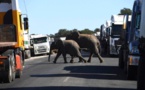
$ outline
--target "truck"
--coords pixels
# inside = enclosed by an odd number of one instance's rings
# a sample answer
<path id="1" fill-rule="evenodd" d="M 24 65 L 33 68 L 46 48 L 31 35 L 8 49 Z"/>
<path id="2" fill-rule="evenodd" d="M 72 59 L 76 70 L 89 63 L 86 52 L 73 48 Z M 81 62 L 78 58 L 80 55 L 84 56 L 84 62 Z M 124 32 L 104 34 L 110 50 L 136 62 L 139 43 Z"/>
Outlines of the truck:
<path id="1" fill-rule="evenodd" d="M 127 79 L 131 79 L 131 77 L 129 73 L 130 71 L 131 70 L 126 68 L 130 67 L 129 64 L 127 64 L 129 56 L 129 45 L 130 39 L 129 41 L 130 33 L 131 19 L 131 15 L 124 15 L 123 25 L 121 33 L 121 36 L 119 40 L 122 44 L 121 43 L 121 47 L 119 51 L 119 59 L 118 66 L 124 70 L 124 71 L 127 75 Z"/>
<path id="2" fill-rule="evenodd" d="M 28 30 L 28 17 L 23 17 L 22 19 L 22 15 L 19 7 L 18 0 L 1 0 L 0 3 L 0 81 L 3 82 L 9 83 L 15 80 L 16 77 L 19 78 L 23 75 L 22 74 L 24 63 L 24 51 L 25 53 L 24 44 L 24 36 L 23 34 L 24 28 Z"/>
<path id="3" fill-rule="evenodd" d="M 45 34 L 47 35 L 39 34 L 31 34 L 30 37 L 31 42 L 30 40 L 31 43 L 30 43 L 33 48 L 31 50 L 33 56 L 37 55 L 48 54 L 49 54 L 50 50 L 50 39 L 49 35 Z"/>
<path id="4" fill-rule="evenodd" d="M 138 49 L 139 47 L 140 58 L 138 68 L 138 73 L 137 86 L 137 90 L 145 90 L 145 72 L 144 74 L 145 66 L 145 24 L 144 26 L 145 22 L 145 0 L 139 0 L 138 2 L 141 4 L 138 6 L 142 7 L 140 9 L 142 10 L 138 10 L 137 18 L 138 16 L 137 20 L 138 22 L 136 24 L 137 27 L 140 31 L 139 40 L 139 44 Z"/>
<path id="5" fill-rule="evenodd" d="M 25 29 L 23 35 L 24 33 L 24 50 L 25 48 L 24 52 L 25 50 L 24 55 L 25 59 L 31 58 L 31 50 L 32 46 L 30 44 L 30 37 L 29 30 Z"/>
<path id="6" fill-rule="evenodd" d="M 140 23 L 139 25 L 141 16 L 140 14 L 141 10 L 141 4 L 140 2 L 139 4 L 140 0 L 136 0 L 134 3 L 132 11 L 133 11 L 131 17 L 131 23 L 129 20 L 129 15 L 128 17 L 128 21 L 126 18 L 126 22 L 128 23 L 124 23 L 124 29 L 126 32 L 125 37 L 126 35 L 126 39 L 124 40 L 124 44 L 122 45 L 122 49 L 120 50 L 119 63 L 119 67 L 123 68 L 126 74 L 127 78 L 127 79 L 132 80 L 137 79 L 137 75 L 139 62 L 140 56 L 138 47 L 139 43 L 139 39 L 140 29 L 139 30 Z"/>
<path id="7" fill-rule="evenodd" d="M 108 22 L 107 20 L 106 24 L 106 28 L 107 40 L 107 52 L 110 56 L 114 55 L 118 55 L 119 53 L 120 46 L 121 46 L 119 42 L 118 44 L 118 41 L 120 37 L 123 23 L 123 15 L 112 15 L 111 18 L 111 23 L 110 21 Z"/>
<path id="8" fill-rule="evenodd" d="M 102 55 L 106 55 L 107 53 L 106 54 L 107 50 L 107 41 L 106 32 L 106 28 L 107 28 L 105 24 L 102 24 L 100 27 L 100 36 L 99 40 L 101 44 L 101 53 Z M 110 28 L 108 24 L 107 23 L 108 28 Z"/>

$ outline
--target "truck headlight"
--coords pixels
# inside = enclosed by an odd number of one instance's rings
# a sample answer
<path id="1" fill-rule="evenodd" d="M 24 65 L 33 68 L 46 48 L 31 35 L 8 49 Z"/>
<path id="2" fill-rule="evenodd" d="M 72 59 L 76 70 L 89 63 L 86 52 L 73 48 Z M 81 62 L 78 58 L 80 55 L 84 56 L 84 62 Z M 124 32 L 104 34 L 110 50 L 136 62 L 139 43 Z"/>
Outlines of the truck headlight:
<path id="1" fill-rule="evenodd" d="M 138 65 L 139 64 L 139 60 L 141 58 L 138 56 L 133 56 L 131 55 L 127 58 L 129 58 L 129 65 Z"/>
<path id="2" fill-rule="evenodd" d="M 36 46 L 33 48 L 36 50 L 39 48 Z"/>
<path id="3" fill-rule="evenodd" d="M 139 54 L 139 50 L 137 46 L 135 46 L 131 48 L 130 51 L 131 54 Z"/>

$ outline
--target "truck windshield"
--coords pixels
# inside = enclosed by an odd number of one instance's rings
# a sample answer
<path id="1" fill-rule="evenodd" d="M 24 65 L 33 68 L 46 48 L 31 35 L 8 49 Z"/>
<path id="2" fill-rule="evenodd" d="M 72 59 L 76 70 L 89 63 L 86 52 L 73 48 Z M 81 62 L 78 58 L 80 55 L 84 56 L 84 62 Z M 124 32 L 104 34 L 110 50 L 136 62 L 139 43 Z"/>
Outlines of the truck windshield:
<path id="1" fill-rule="evenodd" d="M 0 0 L 0 3 L 11 3 L 11 0 Z"/>
<path id="2" fill-rule="evenodd" d="M 113 25 L 112 27 L 111 36 L 114 37 L 118 37 L 119 38 L 121 34 L 121 31 L 123 26 L 121 25 Z"/>
<path id="3" fill-rule="evenodd" d="M 47 37 L 42 37 L 40 38 L 34 38 L 33 42 L 34 44 L 43 43 L 47 42 Z"/>

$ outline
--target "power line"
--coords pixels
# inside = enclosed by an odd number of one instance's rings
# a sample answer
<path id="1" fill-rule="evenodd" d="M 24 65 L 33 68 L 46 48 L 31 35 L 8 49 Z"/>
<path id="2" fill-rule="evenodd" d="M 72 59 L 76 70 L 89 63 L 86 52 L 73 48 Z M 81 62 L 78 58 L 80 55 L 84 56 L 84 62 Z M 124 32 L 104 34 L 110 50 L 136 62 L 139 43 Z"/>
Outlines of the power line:
<path id="1" fill-rule="evenodd" d="M 28 16 L 27 6 L 26 5 L 25 0 L 23 0 L 25 9 L 27 16 Z"/>

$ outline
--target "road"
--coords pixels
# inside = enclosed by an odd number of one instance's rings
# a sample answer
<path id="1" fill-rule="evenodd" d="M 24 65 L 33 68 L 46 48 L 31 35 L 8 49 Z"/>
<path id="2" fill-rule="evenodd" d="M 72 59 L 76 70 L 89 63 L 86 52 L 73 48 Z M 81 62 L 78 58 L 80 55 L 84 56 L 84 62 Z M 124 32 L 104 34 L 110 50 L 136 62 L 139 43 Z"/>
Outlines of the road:
<path id="1" fill-rule="evenodd" d="M 19 79 L 16 79 L 14 82 L 10 83 L 0 83 L 0 89 L 3 90 L 136 90 L 137 82 L 135 81 L 126 80 L 126 77 L 122 70 L 117 66 L 118 64 L 118 58 L 114 57 L 113 58 L 105 57 L 104 56 L 104 61 L 103 63 L 99 63 L 99 61 L 97 57 L 93 57 L 92 62 L 90 63 L 78 63 L 78 58 L 75 58 L 74 63 L 66 63 L 68 64 L 63 63 L 63 59 L 62 56 L 58 59 L 56 64 L 53 64 L 52 62 L 54 58 L 55 55 L 52 55 L 51 58 L 51 62 L 48 62 L 47 60 L 47 56 L 40 56 L 34 57 L 30 59 L 26 60 L 25 67 L 23 72 L 23 76 Z M 71 59 L 69 58 L 71 57 L 67 56 L 68 61 Z M 85 57 L 85 59 L 88 59 L 88 57 Z"/>

